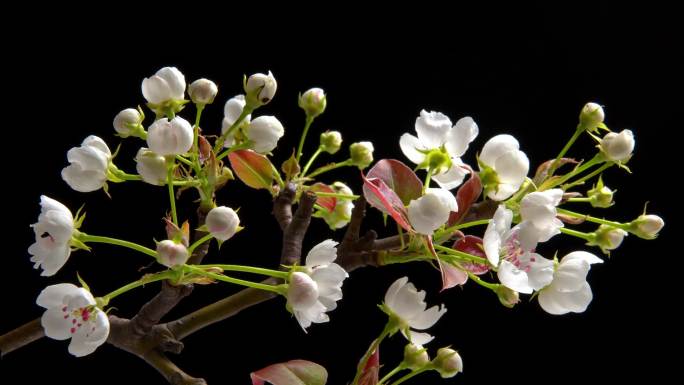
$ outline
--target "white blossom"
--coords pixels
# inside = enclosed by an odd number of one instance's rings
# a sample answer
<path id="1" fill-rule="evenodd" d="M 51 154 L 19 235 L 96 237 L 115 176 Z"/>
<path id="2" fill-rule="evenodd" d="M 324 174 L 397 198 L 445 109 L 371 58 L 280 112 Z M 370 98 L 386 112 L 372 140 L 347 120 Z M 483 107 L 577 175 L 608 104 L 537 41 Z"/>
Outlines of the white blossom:
<path id="1" fill-rule="evenodd" d="M 225 134 L 228 130 L 238 119 L 242 113 L 245 106 L 245 96 L 241 94 L 235 96 L 227 101 L 224 107 L 224 117 L 222 123 L 222 134 Z M 225 139 L 224 147 L 230 147 L 234 145 L 235 131 Z M 248 126 L 251 120 L 251 113 L 243 119 L 241 126 Z"/>
<path id="2" fill-rule="evenodd" d="M 193 141 L 193 129 L 189 122 L 181 117 L 177 116 L 170 121 L 166 118 L 162 118 L 157 120 L 149 127 L 147 141 L 149 149 L 155 153 L 163 156 L 170 155 L 176 155 L 186 153 L 192 147 Z"/>
<path id="3" fill-rule="evenodd" d="M 493 137 L 486 142 L 479 156 L 480 168 L 482 171 L 481 176 L 488 197 L 493 200 L 500 201 L 507 199 L 518 190 L 524 181 L 529 170 L 529 161 L 525 153 L 519 150 L 519 143 L 513 136 L 504 134 Z M 483 165 L 486 166 L 483 170 Z"/>
<path id="4" fill-rule="evenodd" d="M 277 89 L 277 82 L 272 73 L 269 70 L 268 75 L 261 73 L 251 75 L 246 82 L 244 88 L 246 95 L 246 99 L 252 107 L 257 107 L 269 103 L 273 98 Z"/>
<path id="5" fill-rule="evenodd" d="M 416 121 L 415 126 L 417 137 L 407 133 L 403 134 L 400 139 L 400 146 L 405 156 L 414 163 L 426 169 L 430 167 L 427 157 L 431 151 L 440 151 L 444 149 L 451 164 L 449 167 L 444 167 L 432 178 L 443 188 L 452 189 L 460 185 L 468 173 L 466 169 L 462 167 L 463 163 L 460 158 L 466 151 L 469 145 L 477 136 L 479 132 L 478 126 L 470 116 L 459 119 L 453 127 L 451 121 L 445 114 L 422 110 Z"/>
<path id="6" fill-rule="evenodd" d="M 96 307 L 96 301 L 90 292 L 83 288 L 78 287 L 72 284 L 59 284 L 49 286 L 42 291 L 35 302 L 46 310 L 41 318 L 41 324 L 47 337 L 58 340 L 71 339 L 68 349 L 69 353 L 77 357 L 82 357 L 93 352 L 108 339 L 110 327 L 108 318 L 104 311 Z"/>
<path id="7" fill-rule="evenodd" d="M 254 151 L 264 154 L 268 153 L 275 149 L 279 140 L 284 134 L 284 128 L 280 121 L 275 116 L 260 116 L 251 121 L 246 130 L 248 139 L 254 143 L 252 144 Z"/>
<path id="8" fill-rule="evenodd" d="M 560 234 L 560 228 L 564 227 L 563 222 L 557 218 L 557 207 L 561 200 L 563 195 L 563 190 L 559 189 L 552 189 L 539 192 L 533 192 L 528 194 L 521 200 L 520 207 L 520 214 L 523 221 L 521 231 L 521 240 L 523 247 L 529 250 L 532 249 L 537 242 L 545 242 L 555 235 Z"/>
<path id="9" fill-rule="evenodd" d="M 38 222 L 32 225 L 35 235 L 35 241 L 28 249 L 28 253 L 32 255 L 30 261 L 35 263 L 34 268 L 42 268 L 41 276 L 52 276 L 65 264 L 69 257 L 71 252 L 70 242 L 74 231 L 74 219 L 70 210 L 61 203 L 53 199 L 43 195 L 40 202 L 41 208 L 41 212 L 38 218 Z"/>
<path id="10" fill-rule="evenodd" d="M 415 330 L 426 330 L 432 326 L 445 314 L 447 309 L 443 306 L 433 306 L 426 310 L 425 295 L 425 291 L 418 291 L 413 284 L 409 282 L 407 277 L 402 277 L 394 282 L 387 291 L 384 300 L 384 306 L 399 323 L 399 328 L 403 335 L 411 342 L 418 345 L 423 345 L 431 341 L 433 337 L 427 333 L 421 332 Z"/>
<path id="11" fill-rule="evenodd" d="M 153 185 L 162 186 L 166 184 L 167 176 L 167 170 L 166 161 L 164 157 L 144 147 L 141 147 L 135 157 L 136 165 L 136 169 L 138 173 L 146 183 L 153 184 Z"/>
<path id="12" fill-rule="evenodd" d="M 97 136 L 91 135 L 86 138 L 82 143 L 80 147 L 74 147 L 67 152 L 67 158 L 71 165 L 64 168 L 61 173 L 63 180 L 73 189 L 80 192 L 90 192 L 95 191 L 103 187 L 107 180 L 107 173 L 112 156 L 110 150 L 104 141 Z"/>
<path id="13" fill-rule="evenodd" d="M 131 135 L 134 126 L 141 124 L 142 117 L 140 113 L 137 109 L 129 108 L 123 110 L 116 115 L 113 121 L 113 126 L 116 131 L 121 137 L 125 138 Z"/>
<path id="14" fill-rule="evenodd" d="M 158 105 L 171 100 L 183 100 L 186 86 L 185 77 L 176 67 L 164 67 L 158 71 L 155 75 L 144 79 L 142 83 L 142 93 L 146 100 L 150 103 Z"/>
<path id="15" fill-rule="evenodd" d="M 221 241 L 225 241 L 229 239 L 237 232 L 240 221 L 236 212 L 231 208 L 224 206 L 219 206 L 210 210 L 206 217 L 205 223 L 209 232 L 217 239 Z"/>
<path id="16" fill-rule="evenodd" d="M 453 194 L 448 190 L 440 188 L 428 188 L 423 196 L 410 202 L 408 208 L 408 218 L 411 225 L 419 234 L 430 235 L 448 220 L 450 213 L 458 210 L 457 201 Z"/>
<path id="17" fill-rule="evenodd" d="M 591 301 L 593 296 L 590 286 L 586 280 L 587 275 L 592 264 L 604 262 L 601 259 L 590 253 L 582 251 L 577 251 L 568 254 L 562 258 L 553 275 L 553 280 L 551 284 L 541 290 L 538 297 L 539 303 L 544 310 L 550 314 L 559 315 L 571 312 L 579 313 L 585 311 Z"/>
<path id="18" fill-rule="evenodd" d="M 610 132 L 601 139 L 599 146 L 603 154 L 608 160 L 616 162 L 626 162 L 632 155 L 635 145 L 635 141 L 634 136 L 631 130 L 624 130 L 619 133 Z"/>
<path id="19" fill-rule="evenodd" d="M 296 272 L 291 274 L 287 296 L 288 304 L 301 327 L 305 330 L 313 323 L 322 323 L 330 321 L 326 312 L 333 310 L 337 307 L 337 303 L 342 297 L 342 283 L 348 276 L 347 272 L 340 266 L 333 262 L 337 256 L 337 242 L 328 239 L 313 247 L 307 255 L 305 264 L 306 272 Z"/>

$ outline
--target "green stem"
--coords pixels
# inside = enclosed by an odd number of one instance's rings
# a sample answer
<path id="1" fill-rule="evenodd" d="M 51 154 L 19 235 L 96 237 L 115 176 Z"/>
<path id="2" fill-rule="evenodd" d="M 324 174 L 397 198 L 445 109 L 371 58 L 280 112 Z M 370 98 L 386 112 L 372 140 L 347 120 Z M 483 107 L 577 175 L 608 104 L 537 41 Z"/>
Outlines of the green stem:
<path id="1" fill-rule="evenodd" d="M 391 333 L 394 328 L 390 320 L 385 326 L 379 337 L 373 341 L 373 342 L 362 358 L 357 367 L 357 371 L 353 381 L 351 385 L 358 385 L 358 382 L 366 366 L 368 361 L 373 353 L 379 346 L 382 341 Z"/>
<path id="2" fill-rule="evenodd" d="M 556 208 L 558 213 L 581 219 L 598 224 L 602 224 L 625 230 L 627 230 L 628 224 L 597 218 L 592 216 L 579 213 L 564 209 L 560 208 Z"/>
<path id="3" fill-rule="evenodd" d="M 282 178 L 278 170 L 273 163 L 269 162 L 272 170 L 272 175 L 275 177 L 276 181 L 281 188 L 284 187 L 285 183 Z"/>
<path id="4" fill-rule="evenodd" d="M 302 155 L 302 154 L 304 143 L 310 127 L 315 117 L 311 116 L 307 114 L 304 127 L 299 143 L 297 151 L 296 158 L 295 158 L 298 163 Z"/>
<path id="5" fill-rule="evenodd" d="M 175 196 L 173 183 L 174 179 L 174 169 L 175 165 L 174 158 L 170 157 L 167 160 L 167 183 L 173 222 L 178 227 L 178 220 L 177 216 Z"/>
<path id="6" fill-rule="evenodd" d="M 424 182 L 422 190 L 422 193 L 425 194 L 426 190 L 429 186 L 431 180 L 432 174 L 432 170 L 428 168 L 427 173 Z"/>
<path id="7" fill-rule="evenodd" d="M 184 164 L 188 166 L 193 167 L 193 162 L 180 155 L 176 155 L 175 158 L 175 159 Z"/>
<path id="8" fill-rule="evenodd" d="M 239 150 L 246 149 L 250 148 L 250 144 L 249 142 L 245 142 L 234 146 L 232 146 L 224 151 L 218 155 L 216 156 L 217 160 L 220 160 L 225 157 L 232 152 Z"/>
<path id="9" fill-rule="evenodd" d="M 434 256 L 430 255 L 413 254 L 405 252 L 395 254 L 389 253 L 385 253 L 382 257 L 382 264 L 380 265 L 385 265 L 401 263 L 405 263 L 423 261 L 430 261 L 434 259 Z"/>
<path id="10" fill-rule="evenodd" d="M 237 265 L 223 264 L 211 264 L 207 265 L 196 265 L 197 267 L 208 268 L 219 268 L 228 271 L 237 271 L 269 276 L 283 279 L 287 279 L 290 274 L 289 272 L 269 269 L 250 266 Z"/>
<path id="11" fill-rule="evenodd" d="M 602 162 L 605 160 L 601 154 L 598 154 L 585 163 L 576 168 L 553 183 L 548 189 L 550 189 L 556 186 L 563 184 L 575 176 L 583 172 L 597 164 Z"/>
<path id="12" fill-rule="evenodd" d="M 190 272 L 207 277 L 220 281 L 239 285 L 256 289 L 261 290 L 272 292 L 281 295 L 285 295 L 286 291 L 285 287 L 280 285 L 270 285 L 248 281 L 230 277 L 224 275 L 208 272 L 200 268 L 193 266 L 185 265 L 184 269 Z"/>
<path id="13" fill-rule="evenodd" d="M 157 257 L 157 253 L 153 250 L 139 244 L 119 239 L 101 236 L 90 235 L 83 233 L 77 238 L 84 243 L 103 243 L 115 245 L 124 247 L 138 251 L 144 254 L 146 254 L 155 258 Z"/>
<path id="14" fill-rule="evenodd" d="M 418 369 L 420 370 L 413 371 L 405 375 L 393 383 L 392 385 L 398 385 L 426 371 L 428 369 Z"/>
<path id="15" fill-rule="evenodd" d="M 319 175 L 332 170 L 338 168 L 346 166 L 353 166 L 353 162 L 351 158 L 346 160 L 341 162 L 329 164 L 330 165 L 323 166 L 313 171 L 308 177 L 308 178 L 312 178 Z"/>
<path id="16" fill-rule="evenodd" d="M 454 225 L 443 230 L 436 232 L 434 238 L 439 239 L 443 236 L 447 234 L 451 233 L 457 230 L 463 229 L 480 225 L 489 225 L 489 219 L 483 219 L 481 220 L 473 221 L 460 224 Z"/>
<path id="17" fill-rule="evenodd" d="M 575 198 L 570 198 L 566 201 L 571 202 L 590 202 L 593 200 L 589 197 L 577 197 Z"/>
<path id="18" fill-rule="evenodd" d="M 434 245 L 435 250 L 443 251 L 448 254 L 459 258 L 468 262 L 475 262 L 481 264 L 488 264 L 488 259 L 480 257 L 467 253 L 440 245 Z"/>
<path id="19" fill-rule="evenodd" d="M 585 181 L 599 174 L 614 164 L 615 163 L 609 162 L 607 162 L 597 169 L 583 177 L 571 183 L 563 185 L 561 189 L 566 190 L 574 186 L 581 184 Z"/>
<path id="20" fill-rule="evenodd" d="M 490 283 L 483 280 L 478 276 L 471 272 L 468 272 L 468 275 L 471 280 L 484 287 L 493 291 L 496 291 L 499 286 L 499 284 Z"/>
<path id="21" fill-rule="evenodd" d="M 242 112 L 238 118 L 225 133 L 221 135 L 215 144 L 213 151 L 217 153 L 223 146 L 227 137 L 231 135 L 240 125 L 246 117 L 254 111 L 254 109 L 246 104 Z"/>
<path id="22" fill-rule="evenodd" d="M 400 364 L 384 376 L 382 378 L 378 383 L 378 385 L 381 385 L 386 382 L 393 376 L 402 370 L 406 369 L 406 367 L 402 364 Z"/>
<path id="23" fill-rule="evenodd" d="M 323 151 L 323 149 L 320 145 L 318 148 L 310 158 L 303 169 L 301 175 L 302 179 L 304 177 L 315 160 Z"/>
<path id="24" fill-rule="evenodd" d="M 574 230 L 564 227 L 563 227 L 559 229 L 563 233 L 568 235 L 575 236 L 575 237 L 589 241 L 593 241 L 593 236 L 592 238 L 591 234 L 578 231 Z"/>
<path id="25" fill-rule="evenodd" d="M 361 196 L 357 195 L 352 195 L 337 193 L 329 193 L 325 192 L 313 191 L 317 196 L 324 197 L 329 197 L 343 199 L 354 200 L 359 198 Z"/>
<path id="26" fill-rule="evenodd" d="M 103 297 L 102 298 L 105 306 L 114 298 L 124 293 L 136 288 L 152 282 L 173 278 L 176 272 L 169 270 L 154 274 L 153 274 L 153 275 L 144 277 L 138 280 L 128 284 L 118 289 L 111 292 Z"/>
<path id="27" fill-rule="evenodd" d="M 193 129 L 193 160 L 192 165 L 194 170 L 198 176 L 200 172 L 199 156 L 199 125 L 202 113 L 205 107 L 205 104 L 196 104 L 196 114 L 195 121 Z"/>
<path id="28" fill-rule="evenodd" d="M 189 255 L 190 253 L 191 255 L 195 248 L 196 248 L 205 242 L 208 241 L 213 238 L 213 234 L 209 233 L 197 240 L 191 245 L 187 248 Z"/>
<path id="29" fill-rule="evenodd" d="M 552 165 L 548 172 L 547 177 L 552 176 L 555 171 L 560 163 L 560 159 L 567 153 L 570 148 L 579 137 L 585 130 L 581 125 L 578 125 L 575 131 L 569 140 L 558 155 Z"/>

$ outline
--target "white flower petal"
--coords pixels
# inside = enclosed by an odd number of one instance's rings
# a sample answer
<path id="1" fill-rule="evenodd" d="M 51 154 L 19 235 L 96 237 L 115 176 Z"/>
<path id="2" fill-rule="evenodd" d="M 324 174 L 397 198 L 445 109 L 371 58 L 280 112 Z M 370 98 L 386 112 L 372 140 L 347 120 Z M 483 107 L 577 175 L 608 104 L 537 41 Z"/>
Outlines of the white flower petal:
<path id="1" fill-rule="evenodd" d="M 434 306 L 421 313 L 416 317 L 409 321 L 409 325 L 414 329 L 423 330 L 431 327 L 446 313 L 447 309 L 442 306 Z"/>
<path id="2" fill-rule="evenodd" d="M 240 94 L 235 96 L 227 101 L 224 107 L 224 120 L 223 124 L 222 133 L 225 133 L 226 130 L 236 122 L 240 115 L 241 115 L 245 105 L 246 104 L 244 95 Z M 247 117 L 242 121 L 248 124 L 251 120 L 251 115 L 247 115 Z"/>
<path id="3" fill-rule="evenodd" d="M 399 317 L 407 321 L 411 320 L 425 310 L 426 306 L 424 299 L 426 294 L 425 291 L 418 291 L 412 283 L 408 282 L 407 284 L 400 288 L 396 295 L 392 309 Z"/>
<path id="4" fill-rule="evenodd" d="M 183 74 L 175 67 L 164 67 L 157 72 L 156 75 L 164 79 L 168 86 L 170 94 L 169 93 L 169 98 L 172 99 L 180 100 L 184 99 L 184 94 L 186 86 L 185 78 Z"/>
<path id="5" fill-rule="evenodd" d="M 500 282 L 505 286 L 520 293 L 530 294 L 534 291 L 529 282 L 528 276 L 526 272 L 517 268 L 516 266 L 508 261 L 502 260 L 499 266 L 497 274 Z"/>
<path id="6" fill-rule="evenodd" d="M 496 160 L 493 166 L 501 183 L 514 185 L 519 187 L 525 179 L 529 170 L 529 161 L 526 155 L 521 151 L 511 151 L 505 153 L 498 158 Z"/>
<path id="7" fill-rule="evenodd" d="M 567 254 L 563 259 L 564 261 L 568 261 L 577 259 L 578 260 L 582 260 L 590 264 L 603 263 L 602 259 L 591 253 L 583 251 L 577 251 Z"/>
<path id="8" fill-rule="evenodd" d="M 519 148 L 519 142 L 513 136 L 506 134 L 502 134 L 493 137 L 486 142 L 479 156 L 480 161 L 490 167 L 494 167 L 496 160 L 505 153 L 520 149 Z"/>
<path id="9" fill-rule="evenodd" d="M 565 292 L 576 291 L 586 282 L 586 278 L 590 268 L 590 264 L 583 260 L 575 259 L 566 260 L 565 257 L 559 265 L 554 275 L 553 282 L 553 287 L 557 290 Z"/>
<path id="10" fill-rule="evenodd" d="M 518 191 L 520 185 L 499 184 L 497 190 L 493 190 L 488 192 L 487 196 L 491 199 L 495 201 L 502 201 L 508 198 Z"/>
<path id="11" fill-rule="evenodd" d="M 555 290 L 551 287 L 541 290 L 538 296 L 539 303 L 543 310 L 550 314 L 557 315 L 567 314 L 570 311 L 561 304 L 561 297 L 565 294 Z"/>
<path id="12" fill-rule="evenodd" d="M 41 324 L 47 337 L 58 340 L 65 340 L 71 337 L 70 327 L 71 329 L 71 319 L 68 317 L 64 318 L 65 314 L 60 307 L 53 307 L 55 308 L 50 308 L 44 312 L 41 318 Z"/>
<path id="13" fill-rule="evenodd" d="M 418 138 L 425 147 L 431 149 L 440 147 L 445 143 L 447 134 L 452 126 L 450 119 L 445 115 L 441 113 L 433 111 L 429 112 L 422 110 L 415 124 L 415 129 L 418 135 Z"/>
<path id="14" fill-rule="evenodd" d="M 452 157 L 461 157 L 466 151 L 469 145 L 477 136 L 479 132 L 478 126 L 471 117 L 465 117 L 458 120 L 454 126 L 448 131 L 446 139 L 445 147 Z"/>
<path id="15" fill-rule="evenodd" d="M 306 267 L 312 267 L 320 265 L 326 265 L 332 263 L 336 259 L 337 255 L 337 251 L 336 247 L 339 243 L 331 239 L 327 239 L 314 246 L 309 252 L 306 257 Z"/>
<path id="16" fill-rule="evenodd" d="M 432 179 L 438 183 L 442 189 L 450 190 L 455 188 L 461 185 L 465 177 L 470 172 L 464 168 L 459 166 L 461 163 L 460 159 L 452 159 L 452 165 L 447 172 L 433 176 Z"/>
<path id="17" fill-rule="evenodd" d="M 402 333 L 407 337 L 413 344 L 422 346 L 428 343 L 434 339 L 434 337 L 427 333 L 417 332 L 410 330 L 409 332 L 410 336 L 406 336 L 402 330 Z"/>
<path id="18" fill-rule="evenodd" d="M 66 283 L 51 285 L 42 290 L 36 301 L 38 305 L 47 309 L 61 306 L 65 305 L 64 298 L 77 295 L 81 292 L 78 287 L 72 284 Z"/>
<path id="19" fill-rule="evenodd" d="M 530 270 L 527 272 L 529 285 L 535 290 L 539 290 L 548 285 L 554 280 L 554 262 L 540 255 L 532 252 L 528 257 L 530 261 Z"/>
<path id="20" fill-rule="evenodd" d="M 280 121 L 275 116 L 261 116 L 253 120 L 252 120 L 247 129 L 247 135 L 250 140 L 253 141 L 253 147 L 254 151 L 264 154 L 268 153 L 275 149 L 279 140 L 284 134 L 284 128 Z"/>
<path id="21" fill-rule="evenodd" d="M 145 99 L 149 102 L 155 104 L 160 104 L 169 98 L 171 91 L 169 86 L 167 82 L 162 78 L 156 75 L 152 76 L 153 77 L 143 79 L 142 86 L 142 92 Z"/>
<path id="22" fill-rule="evenodd" d="M 419 150 L 426 150 L 425 146 L 422 143 L 418 138 L 410 134 L 406 133 L 400 137 L 400 147 L 405 156 L 412 162 L 416 164 L 422 163 L 425 159 L 425 154 L 420 152 Z"/>
<path id="23" fill-rule="evenodd" d="M 384 298 L 384 302 L 388 307 L 393 308 L 395 302 L 396 296 L 399 291 L 408 281 L 408 277 L 403 277 L 396 280 L 388 289 Z"/>

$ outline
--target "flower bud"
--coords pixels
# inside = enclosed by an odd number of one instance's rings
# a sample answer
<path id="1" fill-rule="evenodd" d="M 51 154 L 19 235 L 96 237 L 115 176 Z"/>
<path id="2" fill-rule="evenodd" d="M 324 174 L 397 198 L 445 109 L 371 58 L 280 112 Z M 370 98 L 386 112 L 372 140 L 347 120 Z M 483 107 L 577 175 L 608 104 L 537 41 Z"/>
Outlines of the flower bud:
<path id="1" fill-rule="evenodd" d="M 658 235 L 659 231 L 664 227 L 664 220 L 660 217 L 656 215 L 650 214 L 641 214 L 636 220 L 632 221 L 629 225 L 629 232 L 641 238 L 650 240 L 655 239 Z"/>
<path id="2" fill-rule="evenodd" d="M 171 268 L 182 265 L 188 260 L 189 256 L 188 250 L 183 244 L 177 243 L 171 240 L 165 240 L 157 243 L 157 258 L 159 263 L 163 265 Z"/>
<path id="3" fill-rule="evenodd" d="M 635 146 L 635 142 L 633 134 L 631 130 L 624 130 L 619 133 L 611 132 L 605 135 L 601 141 L 599 146 L 602 152 L 606 157 L 608 159 L 615 162 L 626 162 L 631 156 Z"/>
<path id="4" fill-rule="evenodd" d="M 319 296 L 317 283 L 307 274 L 303 272 L 293 272 L 290 276 L 287 295 L 288 305 L 294 309 L 306 309 L 314 305 L 318 299 Z"/>
<path id="5" fill-rule="evenodd" d="M 590 204 L 594 207 L 599 208 L 605 208 L 609 207 L 613 205 L 613 198 L 614 192 L 609 188 L 605 185 L 600 177 L 596 186 L 587 192 L 589 199 Z"/>
<path id="6" fill-rule="evenodd" d="M 519 301 L 519 293 L 503 285 L 499 285 L 496 290 L 496 293 L 500 302 L 505 306 L 509 308 L 513 308 Z"/>
<path id="7" fill-rule="evenodd" d="M 621 244 L 624 238 L 627 234 L 627 232 L 621 229 L 606 225 L 600 225 L 598 229 L 593 234 L 593 238 L 588 243 L 588 245 L 600 247 L 603 252 L 607 254 L 612 250 L 617 249 Z"/>
<path id="8" fill-rule="evenodd" d="M 193 129 L 188 121 L 178 116 L 170 121 L 166 118 L 163 118 L 156 121 L 149 127 L 147 141 L 149 149 L 160 155 L 176 155 L 186 153 L 192 147 L 193 141 Z"/>
<path id="9" fill-rule="evenodd" d="M 453 377 L 458 373 L 463 371 L 463 364 L 461 356 L 455 350 L 445 347 L 439 349 L 435 358 L 432 362 L 435 368 L 440 374 L 442 378 L 449 378 Z"/>
<path id="10" fill-rule="evenodd" d="M 234 235 L 238 229 L 239 223 L 239 218 L 236 212 L 231 208 L 223 206 L 216 207 L 209 211 L 206 217 L 206 225 L 209 232 L 217 239 L 221 241 L 226 241 Z"/>
<path id="11" fill-rule="evenodd" d="M 273 116 L 261 116 L 253 120 L 252 120 L 247 129 L 247 136 L 253 143 L 253 148 L 256 152 L 264 154 L 268 153 L 276 148 L 278 140 L 284 135 L 284 128 L 280 121 Z"/>
<path id="12" fill-rule="evenodd" d="M 246 82 L 244 88 L 246 95 L 246 102 L 250 107 L 255 108 L 269 103 L 272 99 L 277 89 L 277 84 L 276 80 L 270 71 L 267 75 L 259 73 L 250 76 Z"/>
<path id="13" fill-rule="evenodd" d="M 91 135 L 86 138 L 82 143 L 80 147 L 74 147 L 67 152 L 67 158 L 70 164 L 62 170 L 61 175 L 64 181 L 73 189 L 80 192 L 90 192 L 95 191 L 103 187 L 108 179 L 108 171 L 111 163 L 112 155 L 110 150 L 104 141 L 97 136 Z"/>
<path id="14" fill-rule="evenodd" d="M 165 67 L 149 78 L 145 78 L 142 83 L 142 91 L 143 95 L 148 102 L 157 105 L 170 101 L 179 100 L 183 100 L 186 84 L 184 75 L 175 67 Z"/>
<path id="15" fill-rule="evenodd" d="M 144 147 L 141 147 L 135 157 L 136 165 L 136 169 L 138 173 L 146 183 L 153 184 L 153 185 L 162 186 L 166 184 L 167 172 L 166 162 L 164 157 L 155 153 Z"/>
<path id="16" fill-rule="evenodd" d="M 361 169 L 368 167 L 373 161 L 373 155 L 374 147 L 372 143 L 367 141 L 360 142 L 354 143 L 350 146 L 350 156 L 354 165 Z"/>
<path id="17" fill-rule="evenodd" d="M 218 88 L 216 84 L 212 81 L 207 79 L 202 78 L 195 81 L 189 85 L 188 89 L 188 93 L 193 103 L 198 104 L 204 105 L 213 103 L 214 99 L 218 92 Z"/>
<path id="18" fill-rule="evenodd" d="M 330 154 L 334 154 L 339 151 L 342 141 L 342 137 L 339 131 L 328 131 L 320 134 L 320 146 L 322 150 Z"/>
<path id="19" fill-rule="evenodd" d="M 404 356 L 402 364 L 407 368 L 414 371 L 421 369 L 430 362 L 430 359 L 426 349 L 421 346 L 410 343 L 405 346 L 404 352 Z"/>
<path id="20" fill-rule="evenodd" d="M 136 127 L 140 125 L 142 120 L 142 116 L 138 110 L 131 108 L 123 110 L 116 115 L 113 122 L 113 126 L 116 131 L 121 137 L 125 138 L 133 134 L 136 129 Z"/>
<path id="21" fill-rule="evenodd" d="M 321 88 L 311 88 L 304 93 L 300 95 L 298 103 L 301 108 L 306 112 L 307 116 L 312 117 L 316 117 L 324 112 L 327 104 L 327 98 L 324 92 Z"/>
<path id="22" fill-rule="evenodd" d="M 599 125 L 604 122 L 605 114 L 603 108 L 598 104 L 590 102 L 583 107 L 579 116 L 580 124 L 584 129 L 591 132 L 596 131 Z"/>
<path id="23" fill-rule="evenodd" d="M 456 199 L 452 193 L 445 189 L 437 188 L 428 188 L 425 195 L 415 200 L 411 200 L 408 209 L 408 218 L 410 223 L 419 234 L 430 235 L 447 221 L 451 212 L 456 211 L 458 208 Z"/>

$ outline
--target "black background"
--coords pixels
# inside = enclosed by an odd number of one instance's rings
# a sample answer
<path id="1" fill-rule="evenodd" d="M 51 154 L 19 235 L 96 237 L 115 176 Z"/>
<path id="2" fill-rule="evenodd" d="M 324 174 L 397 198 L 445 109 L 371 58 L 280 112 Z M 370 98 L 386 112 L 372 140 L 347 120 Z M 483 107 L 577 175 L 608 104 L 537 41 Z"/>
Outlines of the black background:
<path id="1" fill-rule="evenodd" d="M 439 274 L 427 266 L 417 264 L 356 270 L 345 284 L 345 296 L 327 324 L 313 325 L 305 335 L 278 298 L 187 337 L 183 354 L 172 359 L 190 374 L 214 383 L 248 383 L 250 372 L 272 363 L 300 358 L 316 361 L 329 369 L 331 385 L 351 380 L 356 361 L 383 326 L 384 316 L 376 307 L 390 283 L 405 274 L 428 294 L 428 303 L 445 303 L 449 313 L 430 331 L 437 336 L 429 351 L 448 344 L 461 351 L 466 371 L 455 380 L 463 383 L 513 381 L 533 384 L 588 379 L 665 379 L 670 366 L 668 346 L 676 348 L 681 334 L 669 328 L 678 304 L 668 285 L 675 280 L 679 254 L 666 244 L 677 229 L 671 182 L 676 179 L 678 129 L 667 96 L 677 79 L 672 70 L 682 65 L 673 58 L 681 47 L 662 27 L 662 12 L 594 5 L 583 9 L 551 11 L 521 19 L 505 13 L 493 18 L 487 10 L 466 10 L 440 15 L 438 10 L 420 11 L 385 28 L 376 21 L 392 19 L 386 14 L 349 17 L 329 11 L 323 19 L 294 20 L 276 28 L 260 15 L 246 13 L 244 25 L 227 24 L 241 17 L 235 12 L 207 29 L 198 15 L 178 24 L 128 13 L 109 25 L 99 12 L 88 18 L 26 18 L 20 28 L 5 31 L 7 56 L 3 185 L 5 251 L 2 265 L 0 334 L 42 314 L 34 299 L 45 285 L 76 281 L 77 270 L 99 296 L 137 278 L 148 260 L 126 250 L 97 244 L 91 254 L 78 251 L 55 277 L 43 278 L 30 265 L 26 249 L 34 239 L 29 225 L 37 219 L 41 193 L 59 200 L 74 210 L 84 203 L 87 216 L 83 231 L 128 239 L 149 245 L 164 236 L 161 219 L 168 207 L 166 190 L 145 184 L 111 184 L 111 200 L 101 191 L 85 194 L 72 191 L 60 178 L 66 151 L 91 133 L 103 137 L 113 150 L 119 143 L 110 124 L 117 111 L 143 103 L 139 82 L 163 66 L 177 66 L 189 81 L 205 76 L 219 84 L 217 103 L 206 110 L 201 127 L 208 133 L 220 131 L 223 102 L 241 91 L 242 75 L 272 70 L 280 84 L 274 101 L 256 113 L 277 115 L 287 130 L 273 159 L 279 165 L 297 144 L 304 114 L 296 105 L 297 93 L 318 85 L 328 92 L 328 108 L 313 126 L 305 151 L 310 154 L 322 129 L 341 130 L 346 144 L 367 139 L 375 144 L 375 159 L 394 158 L 406 161 L 397 145 L 400 134 L 413 131 L 414 120 L 422 108 L 445 112 L 454 121 L 467 114 L 476 120 L 481 132 L 464 159 L 470 163 L 487 138 L 505 132 L 517 136 L 533 167 L 556 155 L 574 129 L 580 107 L 589 100 L 605 105 L 608 125 L 614 130 L 633 129 L 637 140 L 631 175 L 614 168 L 605 173 L 604 181 L 617 191 L 615 207 L 605 210 L 606 217 L 627 221 L 639 215 L 645 202 L 669 223 L 657 241 L 647 242 L 632 236 L 602 265 L 593 267 L 589 277 L 595 297 L 587 312 L 557 317 L 543 313 L 537 302 L 524 300 L 514 309 L 505 309 L 492 294 L 471 283 L 438 295 Z M 62 381 L 103 381 L 107 383 L 163 383 L 163 379 L 142 360 L 107 345 L 81 360 L 68 356 L 65 343 L 43 339 L 0 360 L 0 383 Z M 246 230 L 224 245 L 220 253 L 213 252 L 207 261 L 276 266 L 281 235 L 270 213 L 270 195 L 233 182 L 219 194 L 217 203 L 237 208 Z M 200 287 L 167 317 L 173 319 L 237 290 L 227 285 Z M 129 317 L 158 289 L 153 286 L 116 298 L 116 315 Z M 382 346 L 382 362 L 391 368 L 399 361 L 404 342 L 398 335 Z M 142 141 L 125 140 L 115 163 L 127 171 L 134 171 L 133 157 Z M 540 249 L 548 257 L 582 248 L 581 243 L 559 237 Z M 305 249 L 331 236 L 322 220 L 313 220 Z M 359 173 L 347 169 L 322 180 L 343 179 L 359 192 Z M 570 154 L 585 159 L 594 155 L 591 141 L 584 136 Z M 379 213 L 371 210 L 366 226 L 388 236 L 394 226 L 384 230 Z M 192 192 L 185 195 L 179 207 L 182 219 L 192 215 Z M 439 383 L 438 376 L 430 372 L 412 383 Z M 191 106 L 183 116 L 190 120 L 195 114 Z"/>

